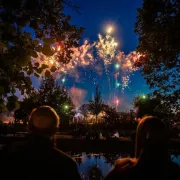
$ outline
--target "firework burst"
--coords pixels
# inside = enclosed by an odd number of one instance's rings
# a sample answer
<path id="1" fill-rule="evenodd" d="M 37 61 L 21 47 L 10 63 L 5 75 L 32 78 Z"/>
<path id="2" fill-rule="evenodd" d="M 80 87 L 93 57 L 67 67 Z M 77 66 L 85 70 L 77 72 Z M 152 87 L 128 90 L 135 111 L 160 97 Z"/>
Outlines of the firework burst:
<path id="1" fill-rule="evenodd" d="M 59 53 L 61 53 L 62 48 L 59 44 L 52 45 L 52 50 L 54 51 L 54 55 L 50 57 L 45 56 L 41 53 L 38 53 L 38 57 L 32 59 L 33 63 L 38 63 L 42 66 L 45 65 L 48 67 L 45 69 L 51 71 L 53 67 L 56 70 L 52 73 L 57 79 L 61 78 L 61 82 L 65 83 L 64 79 L 68 79 L 66 76 L 74 78 L 75 81 L 81 79 L 80 82 L 83 83 L 88 79 L 91 79 L 93 84 L 97 84 L 99 79 L 105 72 L 108 79 L 108 86 L 111 93 L 114 88 L 114 95 L 120 88 L 122 92 L 129 86 L 130 79 L 130 75 L 138 69 L 133 65 L 140 59 L 141 55 L 135 51 L 131 52 L 127 55 L 123 52 L 118 49 L 118 44 L 115 38 L 111 35 L 112 27 L 107 29 L 107 34 L 104 36 L 100 34 L 98 35 L 98 39 L 96 42 L 90 43 L 86 40 L 84 42 L 80 47 L 71 49 L 73 53 L 71 54 L 71 58 L 70 63 L 66 64 L 59 62 Z M 83 73 L 79 69 L 80 67 L 84 69 Z M 115 69 L 112 71 L 112 67 Z M 97 64 L 100 62 L 102 64 Z"/>
<path id="2" fill-rule="evenodd" d="M 100 58 L 104 60 L 104 64 L 106 65 L 111 64 L 111 61 L 116 57 L 116 53 L 118 44 L 115 40 L 114 38 L 109 35 L 106 35 L 103 39 L 103 37 L 100 33 L 98 36 L 99 39 L 96 44 L 95 42 L 95 47 L 97 48 L 97 52 L 99 57 Z"/>

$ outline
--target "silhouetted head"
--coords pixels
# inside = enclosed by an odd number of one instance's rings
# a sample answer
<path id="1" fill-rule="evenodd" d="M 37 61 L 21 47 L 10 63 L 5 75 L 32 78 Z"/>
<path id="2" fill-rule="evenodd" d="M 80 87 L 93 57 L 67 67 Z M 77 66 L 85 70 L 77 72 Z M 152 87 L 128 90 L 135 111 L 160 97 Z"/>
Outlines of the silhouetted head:
<path id="1" fill-rule="evenodd" d="M 142 151 L 148 152 L 149 154 L 153 154 L 153 153 L 158 155 L 158 153 L 164 154 L 165 153 L 166 155 L 167 149 L 167 132 L 164 123 L 159 119 L 155 117 L 150 116 L 146 116 L 148 117 L 145 117 L 139 122 L 136 133 L 136 138 L 135 157 L 138 159 Z"/>
<path id="2" fill-rule="evenodd" d="M 51 137 L 54 135 L 60 122 L 60 121 L 59 117 L 54 109 L 49 106 L 42 106 L 40 107 L 32 110 L 32 111 L 30 115 L 29 122 L 29 129 L 31 133 L 36 133 L 41 135 L 45 135 Z"/>

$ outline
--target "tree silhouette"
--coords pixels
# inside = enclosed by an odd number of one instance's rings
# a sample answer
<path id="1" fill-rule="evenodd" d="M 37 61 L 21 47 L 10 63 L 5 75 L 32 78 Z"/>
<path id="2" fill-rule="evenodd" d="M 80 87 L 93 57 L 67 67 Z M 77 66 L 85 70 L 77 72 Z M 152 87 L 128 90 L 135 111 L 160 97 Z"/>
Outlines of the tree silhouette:
<path id="1" fill-rule="evenodd" d="M 5 102 L 3 99 L 0 99 L 0 114 L 6 111 L 6 107 Z"/>
<path id="2" fill-rule="evenodd" d="M 118 113 L 115 108 L 111 107 L 107 105 L 106 106 L 105 104 L 103 109 L 105 113 L 105 116 L 103 117 L 107 123 L 112 123 L 117 122 L 120 118 L 119 114 Z"/>
<path id="3" fill-rule="evenodd" d="M 74 108 L 74 106 L 65 88 L 56 83 L 54 78 L 52 76 L 48 77 L 43 77 L 41 82 L 40 87 L 37 91 L 32 91 L 32 93 L 28 95 L 27 94 L 21 103 L 21 107 L 27 111 L 29 113 L 31 112 L 33 108 L 35 108 L 39 106 L 46 105 L 50 106 L 56 110 L 56 111 L 59 115 L 61 120 L 61 124 L 67 124 L 74 114 L 73 110 Z"/>
<path id="4" fill-rule="evenodd" d="M 147 98 L 144 98 L 140 96 L 136 96 L 133 101 L 134 108 L 138 109 L 137 110 L 137 116 L 140 118 L 146 115 L 150 115 L 162 117 L 163 119 L 163 117 L 167 117 L 167 114 L 170 113 L 167 107 L 162 103 L 160 99 L 155 98 L 147 96 L 145 97 Z"/>
<path id="5" fill-rule="evenodd" d="M 79 111 L 84 117 L 85 121 L 87 121 L 87 117 L 89 112 L 89 105 L 87 104 L 82 104 L 84 105 L 80 106 Z"/>
<path id="6" fill-rule="evenodd" d="M 141 8 L 138 9 L 137 21 L 135 27 L 135 31 L 139 37 L 139 44 L 137 48 L 137 51 L 144 55 L 137 61 L 136 65 L 142 68 L 142 73 L 151 88 L 156 89 L 153 94 L 157 97 L 162 99 L 164 103 L 175 110 L 179 111 L 180 101 L 180 90 L 179 86 L 180 82 L 180 60 L 179 56 L 180 50 L 180 34 L 179 27 L 180 21 L 179 14 L 180 0 L 167 0 L 144 0 Z"/>
<path id="7" fill-rule="evenodd" d="M 17 109 L 14 113 L 14 115 L 15 123 L 21 122 L 19 121 L 22 120 L 23 124 L 26 124 L 28 120 L 28 115 L 25 111 L 24 109 L 21 108 Z"/>
<path id="8" fill-rule="evenodd" d="M 95 94 L 92 100 L 90 100 L 88 106 L 89 104 L 89 110 L 94 116 L 95 114 L 96 119 L 95 121 L 97 124 L 98 118 L 99 113 L 103 110 L 104 105 L 102 101 L 101 92 L 99 91 L 99 87 L 97 84 Z"/>
<path id="9" fill-rule="evenodd" d="M 11 96 L 7 97 L 7 102 L 6 106 L 8 111 L 12 111 L 16 109 L 18 106 L 18 99 L 14 94 Z"/>
<path id="10" fill-rule="evenodd" d="M 78 46 L 78 41 L 83 31 L 83 28 L 78 28 L 70 23 L 71 17 L 63 13 L 64 6 L 69 6 L 73 8 L 77 9 L 77 7 L 72 5 L 70 2 L 65 0 L 61 1 L 56 0 L 52 1 L 38 0 L 20 0 L 16 1 L 8 0 L 1 0 L 0 5 L 1 8 L 0 13 L 0 33 L 0 60 L 1 64 L 0 71 L 0 95 L 6 96 L 16 88 L 20 90 L 23 95 L 26 89 L 26 93 L 31 90 L 32 83 L 29 75 L 34 75 L 38 77 L 48 66 L 38 64 L 38 63 L 33 64 L 32 58 L 37 58 L 37 52 L 42 53 L 47 56 L 51 56 L 54 52 L 50 47 L 53 43 L 57 42 L 61 47 L 61 51 L 58 55 L 59 57 L 59 61 L 64 63 L 68 63 L 71 58 L 72 48 Z M 47 70 L 46 73 L 48 75 L 51 73 Z M 55 69 L 53 67 L 52 71 Z"/>

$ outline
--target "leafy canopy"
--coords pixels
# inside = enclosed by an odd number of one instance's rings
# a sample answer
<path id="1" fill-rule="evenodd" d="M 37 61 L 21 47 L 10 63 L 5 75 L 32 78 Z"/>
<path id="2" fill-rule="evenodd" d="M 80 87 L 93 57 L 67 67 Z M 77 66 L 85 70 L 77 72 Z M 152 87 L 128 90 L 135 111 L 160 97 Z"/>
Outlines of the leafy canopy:
<path id="1" fill-rule="evenodd" d="M 86 118 L 88 116 L 89 110 L 89 104 L 84 104 L 79 107 L 79 112 Z"/>
<path id="2" fill-rule="evenodd" d="M 135 31 L 139 36 L 139 44 L 137 50 L 141 53 L 145 55 L 135 64 L 143 69 L 141 71 L 150 87 L 155 89 L 154 95 L 161 99 L 174 109 L 178 110 L 180 105 L 180 42 L 180 9 L 179 11 L 180 4 L 180 0 L 144 0 L 141 8 L 138 9 L 137 20 L 135 27 Z"/>
<path id="3" fill-rule="evenodd" d="M 32 91 L 30 94 L 26 95 L 22 102 L 21 103 L 21 108 L 22 108 L 28 113 L 29 113 L 33 110 L 32 109 L 43 105 L 47 105 L 50 106 L 56 110 L 56 111 L 60 116 L 60 117 L 62 121 L 64 117 L 71 117 L 75 114 L 73 112 L 74 106 L 65 88 L 56 83 L 53 77 L 51 76 L 49 77 L 43 77 L 42 82 L 41 80 L 40 88 L 37 90 Z"/>
<path id="4" fill-rule="evenodd" d="M 0 5 L 0 60 L 1 64 L 0 69 L 0 95 L 5 96 L 17 88 L 23 93 L 26 89 L 26 93 L 31 90 L 32 83 L 29 75 L 38 75 L 42 73 L 43 69 L 46 69 L 46 66 L 41 66 L 37 63 L 33 64 L 31 60 L 32 57 L 37 58 L 37 52 L 40 52 L 48 56 L 54 55 L 50 47 L 56 41 L 62 48 L 60 53 L 59 51 L 59 61 L 64 63 L 68 63 L 71 57 L 72 49 L 70 48 L 78 46 L 78 41 L 83 31 L 83 28 L 78 28 L 74 25 L 71 25 L 70 22 L 71 17 L 63 13 L 64 5 L 72 5 L 64 0 L 1 0 Z M 50 75 L 50 72 L 46 71 L 46 75 Z"/>
<path id="5" fill-rule="evenodd" d="M 107 123 L 112 123 L 116 122 L 120 119 L 120 115 L 119 114 L 114 107 L 112 107 L 108 105 L 104 105 L 104 108 L 103 109 L 105 113 L 104 118 L 104 119 L 106 122 Z"/>
<path id="6" fill-rule="evenodd" d="M 148 96 L 146 96 L 146 98 L 141 97 L 143 96 L 136 96 L 133 101 L 133 105 L 137 110 L 137 117 L 142 118 L 144 116 L 148 115 L 157 116 L 164 119 L 167 118 L 168 118 L 168 114 L 172 113 L 170 109 L 165 106 L 161 101 L 161 100 L 154 97 Z"/>

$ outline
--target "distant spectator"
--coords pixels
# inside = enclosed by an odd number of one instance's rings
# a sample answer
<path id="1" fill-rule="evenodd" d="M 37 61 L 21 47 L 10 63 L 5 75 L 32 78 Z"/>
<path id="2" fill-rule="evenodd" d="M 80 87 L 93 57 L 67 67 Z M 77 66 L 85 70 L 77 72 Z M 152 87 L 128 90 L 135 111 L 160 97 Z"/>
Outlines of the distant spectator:
<path id="1" fill-rule="evenodd" d="M 116 130 L 112 137 L 112 138 L 119 139 L 120 138 L 119 134 L 120 133 Z"/>
<path id="2" fill-rule="evenodd" d="M 141 120 L 137 128 L 136 137 L 135 158 L 131 159 L 129 158 L 121 159 L 116 163 L 115 167 L 104 180 L 118 180 L 116 179 L 125 180 L 145 180 L 143 179 L 150 180 L 176 180 L 180 178 L 180 170 L 177 164 L 173 163 L 170 159 L 170 157 L 168 154 L 168 140 L 165 126 L 162 121 L 154 117 L 148 116 Z"/>
<path id="3" fill-rule="evenodd" d="M 101 132 L 99 134 L 99 139 L 102 139 L 100 140 L 104 139 L 104 138 Z"/>
<path id="4" fill-rule="evenodd" d="M 26 140 L 19 142 L 15 143 L 8 147 L 6 146 L 3 150 L 0 155 L 0 179 L 34 180 L 44 180 L 48 179 L 55 180 L 59 179 L 64 180 L 79 180 L 80 178 L 75 161 L 73 160 L 67 155 L 61 151 L 54 147 L 53 143 L 54 135 L 59 124 L 59 118 L 56 112 L 51 107 L 47 106 L 42 106 L 33 110 L 30 116 L 29 123 L 29 129 L 30 133 Z"/>

